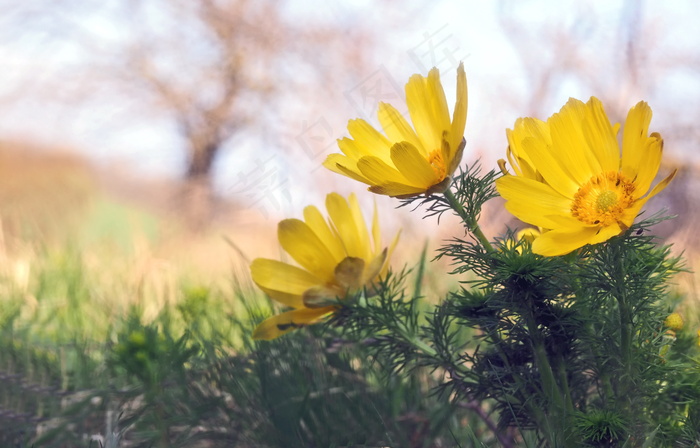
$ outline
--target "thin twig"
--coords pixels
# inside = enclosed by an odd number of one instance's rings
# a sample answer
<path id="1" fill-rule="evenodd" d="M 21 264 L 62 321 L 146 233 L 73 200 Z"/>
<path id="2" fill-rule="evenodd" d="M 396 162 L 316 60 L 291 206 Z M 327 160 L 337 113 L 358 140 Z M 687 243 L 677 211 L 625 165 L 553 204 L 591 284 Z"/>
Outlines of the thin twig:
<path id="1" fill-rule="evenodd" d="M 469 409 L 475 412 L 494 434 L 497 437 L 503 448 L 511 448 L 515 447 L 515 442 L 510 434 L 503 434 L 498 430 L 497 426 L 489 416 L 485 410 L 481 407 L 479 401 L 475 400 L 467 402 L 461 401 L 456 404 L 462 408 Z"/>

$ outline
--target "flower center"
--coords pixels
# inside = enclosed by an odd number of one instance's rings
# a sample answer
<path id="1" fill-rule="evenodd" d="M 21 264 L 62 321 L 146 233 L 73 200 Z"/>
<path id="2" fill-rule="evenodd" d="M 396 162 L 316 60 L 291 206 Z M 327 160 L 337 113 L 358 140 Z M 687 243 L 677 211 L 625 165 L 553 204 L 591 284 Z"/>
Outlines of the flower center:
<path id="1" fill-rule="evenodd" d="M 435 173 L 439 181 L 444 180 L 447 174 L 447 168 L 443 158 L 441 149 L 437 149 L 432 151 L 429 155 L 427 159 Z"/>
<path id="2" fill-rule="evenodd" d="M 612 208 L 617 202 L 618 196 L 614 191 L 606 190 L 601 192 L 598 196 L 596 200 L 596 207 L 598 211 L 606 212 Z"/>
<path id="3" fill-rule="evenodd" d="M 584 223 L 593 225 L 608 226 L 620 220 L 625 210 L 629 208 L 634 202 L 633 194 L 636 186 L 620 172 L 611 171 L 593 177 L 584 185 L 580 188 L 574 196 L 574 201 L 571 208 L 572 215 Z"/>

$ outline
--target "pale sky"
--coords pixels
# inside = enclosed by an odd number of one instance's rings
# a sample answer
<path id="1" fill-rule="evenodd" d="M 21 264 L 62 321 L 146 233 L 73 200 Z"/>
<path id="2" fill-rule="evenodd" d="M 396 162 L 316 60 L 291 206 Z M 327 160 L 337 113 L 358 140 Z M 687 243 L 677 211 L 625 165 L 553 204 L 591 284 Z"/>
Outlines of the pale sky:
<path id="1" fill-rule="evenodd" d="M 301 107 L 306 99 L 289 94 L 291 116 L 289 134 L 283 137 L 260 136 L 236 142 L 236 150 L 224 153 L 216 170 L 216 187 L 225 194 L 242 194 L 271 218 L 299 210 L 309 202 L 319 203 L 327 185 L 342 192 L 361 191 L 361 186 L 318 168 L 327 154 L 338 151 L 333 141 L 346 135 L 345 124 L 349 118 L 362 117 L 374 122 L 377 99 L 401 105 L 403 85 L 412 73 L 426 73 L 433 66 L 439 67 L 449 102 L 453 102 L 456 64 L 464 60 L 469 86 L 469 108 L 466 134 L 468 149 L 463 162 L 472 162 L 478 154 L 491 165 L 505 150 L 505 131 L 517 117 L 536 112 L 542 120 L 560 108 L 570 96 L 584 100 L 593 95 L 612 102 L 605 109 L 618 120 L 639 100 L 648 100 L 655 113 L 652 129 L 664 132 L 687 127 L 690 134 L 667 137 L 667 151 L 677 157 L 694 157 L 690 144 L 698 141 L 697 120 L 700 113 L 700 32 L 696 29 L 700 3 L 690 0 L 663 2 L 607 1 L 444 1 L 406 8 L 393 8 L 389 17 L 383 17 L 372 0 L 350 2 L 297 2 L 293 13 L 299 20 L 348 22 L 367 19 L 379 27 L 388 20 L 395 24 L 383 47 L 366 49 L 376 53 L 376 65 L 358 85 L 337 85 L 345 100 L 328 112 Z M 77 119 L 46 105 L 16 103 L 0 124 L 0 137 L 24 136 L 51 143 L 59 141 L 88 155 L 91 159 L 102 165 L 121 164 L 145 175 L 180 176 L 184 166 L 184 152 L 171 149 L 179 144 L 169 124 L 154 120 L 124 129 L 111 129 L 112 117 L 130 103 L 122 100 L 81 111 Z M 80 59 L 80 54 L 67 47 L 47 60 L 24 52 L 21 45 L 0 43 L 0 55 L 3 61 L 0 94 L 7 94 L 20 81 L 29 77 L 39 80 L 48 63 L 69 67 Z M 624 70 L 629 31 L 650 50 L 634 55 L 645 70 L 633 81 Z M 552 86 L 542 101 L 532 102 L 534 76 L 542 76 L 536 70 L 550 68 Z M 249 190 L 250 177 L 262 170 L 273 172 L 268 182 L 281 184 L 263 196 Z M 503 17 L 507 17 L 522 32 L 524 48 L 516 48 L 505 32 Z M 570 54 L 552 53 L 565 32 L 578 39 Z M 568 56 L 586 62 L 580 72 L 559 74 L 558 67 L 564 66 Z M 95 19 L 84 26 L 102 30 L 106 36 L 116 33 L 108 20 Z M 280 147 L 280 158 L 259 150 L 262 144 Z M 309 143 L 326 144 L 324 152 L 309 151 Z M 639 16 L 625 13 L 639 4 Z"/>

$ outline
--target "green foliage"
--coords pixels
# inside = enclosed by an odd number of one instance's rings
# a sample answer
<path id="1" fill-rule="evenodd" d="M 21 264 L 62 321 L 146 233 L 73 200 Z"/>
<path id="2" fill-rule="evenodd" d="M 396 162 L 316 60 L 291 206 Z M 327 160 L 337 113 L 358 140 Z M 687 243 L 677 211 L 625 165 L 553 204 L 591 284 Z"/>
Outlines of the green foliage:
<path id="1" fill-rule="evenodd" d="M 139 316 L 132 314 L 128 319 L 124 328 L 117 336 L 117 342 L 112 349 L 108 361 L 113 368 L 122 369 L 129 375 L 134 377 L 149 390 L 157 389 L 170 375 L 183 370 L 184 365 L 198 352 L 198 347 L 189 345 L 189 338 L 187 332 L 178 338 L 174 338 L 169 332 L 161 330 L 156 324 L 142 325 Z"/>
<path id="2" fill-rule="evenodd" d="M 533 433 L 540 444 L 553 447 L 580 446 L 581 441 L 591 446 L 637 446 L 647 440 L 655 446 L 667 446 L 685 439 L 690 447 L 698 439 L 697 412 L 700 371 L 697 367 L 697 338 L 669 337 L 663 325 L 671 298 L 667 289 L 671 277 L 682 269 L 681 260 L 670 255 L 669 247 L 656 245 L 648 230 L 662 218 L 652 217 L 604 243 L 587 247 L 563 257 L 543 257 L 532 253 L 529 241 L 517 239 L 513 231 L 492 243 L 484 239 L 476 223 L 483 200 L 487 200 L 493 173 L 476 179 L 476 171 L 468 169 L 468 177 L 457 176 L 453 190 L 459 193 L 422 199 L 431 216 L 453 209 L 476 239 L 455 238 L 439 249 L 437 258 L 451 259 L 452 274 L 462 276 L 463 287 L 432 309 L 420 309 L 415 300 L 407 298 L 399 281 L 403 275 L 389 276 L 379 287 L 376 296 L 345 308 L 338 319 L 350 339 L 363 340 L 389 372 L 412 372 L 421 368 L 433 369 L 443 378 L 434 388 L 455 403 L 478 403 L 496 418 L 496 425 L 484 420 L 504 446 L 515 441 L 502 435 L 516 427 L 525 441 Z M 467 197 L 476 203 L 461 203 Z"/>
<path id="3" fill-rule="evenodd" d="M 0 276 L 0 288 L 5 297 L 0 319 L 0 446 L 83 447 L 317 447 L 368 446 L 425 447 L 437 446 L 486 447 L 694 447 L 700 440 L 700 348 L 695 330 L 689 327 L 671 333 L 662 323 L 678 299 L 667 291 L 672 276 L 683 268 L 680 261 L 650 236 L 657 217 L 638 223 L 622 235 L 563 257 L 542 257 L 533 253 L 529 243 L 509 232 L 494 241 L 487 241 L 476 223 L 484 202 L 493 197 L 494 171 L 482 176 L 475 165 L 456 177 L 452 194 L 418 199 L 432 217 L 450 210 L 462 219 L 469 235 L 448 241 L 436 255 L 451 262 L 451 272 L 462 284 L 445 298 L 426 298 L 421 286 L 430 269 L 425 252 L 414 268 L 390 272 L 377 284 L 342 302 L 339 312 L 327 323 L 299 330 L 273 341 L 252 341 L 252 329 L 269 314 L 270 307 L 241 272 L 224 285 L 184 276 L 153 289 L 109 271 L 107 283 L 78 246 L 37 249 L 31 278 L 24 285 L 9 275 Z"/>
<path id="4" fill-rule="evenodd" d="M 476 162 L 473 166 L 459 167 L 459 173 L 454 177 L 451 189 L 454 196 L 454 202 L 446 197 L 433 195 L 425 197 L 415 196 L 401 200 L 401 207 L 417 204 L 416 208 L 422 205 L 426 206 L 426 217 L 437 217 L 439 223 L 439 218 L 446 212 L 450 211 L 460 218 L 469 217 L 471 221 L 477 222 L 480 215 L 483 204 L 489 200 L 497 196 L 493 182 L 500 174 L 493 170 L 481 176 L 481 166 Z M 460 204 L 460 207 L 454 207 L 454 203 Z"/>
<path id="5" fill-rule="evenodd" d="M 575 416 L 575 433 L 579 435 L 582 441 L 588 445 L 597 447 L 606 446 L 617 446 L 625 437 L 629 430 L 623 417 L 619 414 L 609 410 L 603 410 L 591 409 L 586 413 L 581 413 Z"/>

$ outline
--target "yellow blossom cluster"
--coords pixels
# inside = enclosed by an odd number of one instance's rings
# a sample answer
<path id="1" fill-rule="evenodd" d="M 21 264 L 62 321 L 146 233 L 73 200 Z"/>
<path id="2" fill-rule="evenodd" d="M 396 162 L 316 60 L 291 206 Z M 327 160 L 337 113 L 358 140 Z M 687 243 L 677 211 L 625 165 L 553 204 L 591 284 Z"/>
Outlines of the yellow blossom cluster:
<path id="1" fill-rule="evenodd" d="M 675 175 L 675 170 L 652 187 L 661 163 L 663 140 L 657 132 L 648 133 L 652 112 L 647 103 L 641 101 L 629 111 L 619 140 L 621 125 L 611 123 L 600 100 L 592 96 L 587 103 L 571 98 L 560 111 L 544 121 L 529 117 L 517 119 L 513 128 L 506 131 L 508 143 L 507 160 L 498 161 L 504 176 L 496 180 L 496 189 L 506 201 L 505 206 L 515 217 L 535 227 L 521 232 L 521 236 L 531 242 L 533 252 L 545 256 L 563 255 L 589 244 L 601 243 L 629 228 L 647 201 L 665 188 Z M 339 302 L 376 282 L 387 269 L 391 248 L 381 244 L 376 210 L 369 231 L 354 195 L 346 199 L 332 192 L 326 199 L 328 220 L 312 205 L 304 210 L 304 220 L 286 219 L 279 223 L 278 235 L 281 246 L 299 266 L 268 259 L 256 259 L 251 266 L 253 281 L 273 299 L 292 309 L 264 321 L 254 332 L 255 339 L 272 339 L 296 328 L 315 323 L 336 312 Z M 465 148 L 464 134 L 468 102 L 465 70 L 461 63 L 457 69 L 456 100 L 451 116 L 438 69 L 433 68 L 426 76 L 412 75 L 405 86 L 406 100 L 411 123 L 392 105 L 380 103 L 377 109 L 381 132 L 362 119 L 349 120 L 349 137 L 337 141 L 341 153 L 329 155 L 323 165 L 330 170 L 366 184 L 370 192 L 401 198 L 442 193 L 449 189 Z M 666 325 L 672 329 L 683 323 L 670 315 Z"/>

